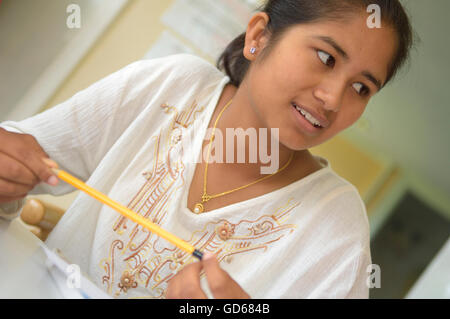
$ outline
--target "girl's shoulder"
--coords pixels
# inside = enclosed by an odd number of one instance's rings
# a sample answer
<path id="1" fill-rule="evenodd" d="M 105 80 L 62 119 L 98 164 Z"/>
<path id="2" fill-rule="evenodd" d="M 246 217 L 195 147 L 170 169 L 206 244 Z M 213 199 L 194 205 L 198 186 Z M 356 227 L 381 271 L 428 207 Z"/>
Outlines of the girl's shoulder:
<path id="1" fill-rule="evenodd" d="M 226 76 L 210 62 L 192 54 L 180 53 L 157 58 L 140 60 L 133 63 L 128 66 L 132 73 L 131 77 L 132 91 L 153 97 L 156 95 L 161 96 L 165 96 L 175 103 L 179 99 L 184 100 L 190 96 L 196 96 L 196 99 L 209 99 L 211 95 L 222 82 Z"/>
<path id="2" fill-rule="evenodd" d="M 156 58 L 140 60 L 132 63 L 137 71 L 141 73 L 151 72 L 149 73 L 162 72 L 168 75 L 171 73 L 176 77 L 192 80 L 193 77 L 201 77 L 208 76 L 223 77 L 223 73 L 207 60 L 195 55 L 187 53 L 179 53 Z"/>
<path id="3" fill-rule="evenodd" d="M 292 189 L 290 193 L 293 197 L 298 199 L 302 203 L 300 209 L 314 211 L 314 215 L 318 222 L 326 221 L 329 222 L 340 231 L 345 231 L 349 224 L 358 225 L 364 236 L 368 236 L 369 227 L 369 223 L 366 206 L 362 197 L 357 187 L 346 179 L 333 170 L 329 162 L 326 158 L 320 156 L 314 155 L 314 159 L 319 163 L 322 168 L 315 171 L 298 182 L 298 186 Z"/>

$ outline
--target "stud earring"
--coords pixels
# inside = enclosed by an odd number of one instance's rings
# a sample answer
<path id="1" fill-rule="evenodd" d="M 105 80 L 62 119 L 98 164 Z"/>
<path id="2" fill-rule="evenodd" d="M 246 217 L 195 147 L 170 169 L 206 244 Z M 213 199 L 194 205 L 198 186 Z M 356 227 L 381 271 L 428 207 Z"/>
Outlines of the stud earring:
<path id="1" fill-rule="evenodd" d="M 256 50 L 255 46 L 254 48 L 253 46 L 250 50 L 251 55 L 252 54 L 255 54 Z"/>

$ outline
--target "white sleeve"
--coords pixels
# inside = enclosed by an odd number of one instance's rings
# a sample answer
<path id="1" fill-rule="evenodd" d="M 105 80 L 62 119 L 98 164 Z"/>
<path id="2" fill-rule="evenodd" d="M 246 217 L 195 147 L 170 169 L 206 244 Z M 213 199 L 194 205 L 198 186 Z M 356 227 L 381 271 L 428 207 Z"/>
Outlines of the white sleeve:
<path id="1" fill-rule="evenodd" d="M 370 263 L 370 259 L 364 251 L 359 251 L 351 258 L 342 263 L 334 265 L 330 263 L 329 266 L 333 266 L 333 270 L 331 271 L 323 277 L 320 284 L 312 292 L 307 298 L 320 299 L 369 299 L 369 289 L 367 281 L 369 275 L 366 271 L 367 267 Z"/>
<path id="2" fill-rule="evenodd" d="M 360 250 L 346 256 L 344 261 L 341 257 L 331 258 L 325 257 L 320 260 L 304 274 L 309 278 L 300 278 L 293 280 L 291 276 L 289 287 L 279 298 L 295 299 L 299 298 L 318 299 L 369 299 L 369 292 L 368 279 L 370 274 L 367 272 L 367 268 L 371 263 L 370 255 L 366 251 Z"/>
<path id="3" fill-rule="evenodd" d="M 315 209 L 311 209 L 310 213 L 314 215 L 314 222 L 301 234 L 309 239 L 302 246 L 302 251 L 287 272 L 291 279 L 289 286 L 281 298 L 341 299 L 346 298 L 368 298 L 369 294 L 367 266 L 371 264 L 370 247 L 370 231 L 365 207 L 356 189 L 352 190 L 341 192 L 336 190 L 335 195 L 324 199 Z"/>
<path id="4" fill-rule="evenodd" d="M 369 299 L 369 278 L 370 274 L 368 271 L 368 267 L 371 263 L 371 258 L 365 251 L 361 251 L 355 263 L 354 271 L 351 273 L 354 279 L 350 281 L 351 284 L 347 294 L 343 296 L 343 298 L 352 299 Z"/>
<path id="5" fill-rule="evenodd" d="M 180 56 L 170 56 L 162 58 L 138 61 L 131 64 L 91 85 L 64 102 L 42 113 L 19 122 L 8 121 L 2 122 L 0 126 L 8 130 L 32 135 L 50 157 L 58 163 L 61 168 L 72 173 L 82 180 L 86 181 L 110 148 L 119 138 L 136 117 L 146 108 L 152 104 L 152 99 L 156 94 L 167 77 L 170 68 L 175 66 Z M 44 194 L 63 195 L 74 190 L 71 186 L 65 183 L 60 183 L 55 188 L 41 182 L 29 194 Z M 17 212 L 21 208 L 20 201 L 6 205 L 0 205 L 0 216 Z"/>
<path id="6" fill-rule="evenodd" d="M 66 101 L 37 115 L 19 122 L 6 121 L 0 125 L 6 129 L 11 129 L 34 136 L 43 149 L 63 168 L 76 173 L 81 179 L 86 180 L 108 149 L 137 115 L 138 104 L 134 102 L 133 92 L 130 92 L 132 83 L 130 83 L 136 68 L 140 66 L 140 62 L 135 62 L 93 84 L 87 88 L 79 92 Z"/>

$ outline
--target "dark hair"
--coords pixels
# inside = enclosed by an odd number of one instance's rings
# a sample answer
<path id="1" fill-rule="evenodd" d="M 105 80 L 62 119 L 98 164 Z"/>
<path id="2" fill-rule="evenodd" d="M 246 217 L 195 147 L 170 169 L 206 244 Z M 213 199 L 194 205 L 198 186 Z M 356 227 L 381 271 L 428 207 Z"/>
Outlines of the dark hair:
<path id="1" fill-rule="evenodd" d="M 276 45 L 288 29 L 298 24 L 310 23 L 325 20 L 341 20 L 353 14 L 358 10 L 362 10 L 366 11 L 367 7 L 372 4 L 378 5 L 381 9 L 382 21 L 389 24 L 396 31 L 398 38 L 398 44 L 397 51 L 391 62 L 387 78 L 384 84 L 390 81 L 408 59 L 410 50 L 413 43 L 413 32 L 407 15 L 399 0 L 268 0 L 257 10 L 266 13 L 269 17 L 269 21 L 265 30 L 270 36 L 267 44 L 258 57 L 257 61 L 261 62 L 270 52 Z M 231 84 L 238 87 L 243 80 L 250 65 L 250 61 L 245 58 L 243 54 L 246 33 L 244 32 L 231 42 L 217 60 L 217 68 L 224 71 L 229 76 Z"/>

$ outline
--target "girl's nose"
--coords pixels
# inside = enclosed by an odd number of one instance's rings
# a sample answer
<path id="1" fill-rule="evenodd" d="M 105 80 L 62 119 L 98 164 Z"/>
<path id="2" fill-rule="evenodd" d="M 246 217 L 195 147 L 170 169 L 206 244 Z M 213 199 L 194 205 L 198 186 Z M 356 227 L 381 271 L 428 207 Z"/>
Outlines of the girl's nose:
<path id="1" fill-rule="evenodd" d="M 316 99 L 322 104 L 324 109 L 331 111 L 337 112 L 340 108 L 343 102 L 345 88 L 345 84 L 341 84 L 335 80 L 334 81 L 330 81 L 326 83 L 324 82 L 319 85 L 313 90 L 313 94 Z"/>

